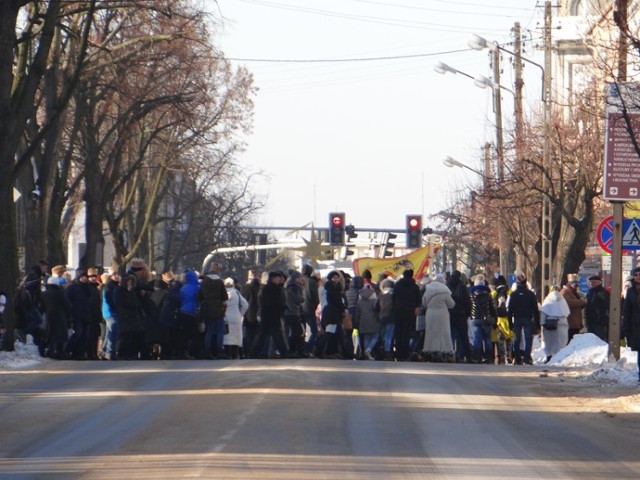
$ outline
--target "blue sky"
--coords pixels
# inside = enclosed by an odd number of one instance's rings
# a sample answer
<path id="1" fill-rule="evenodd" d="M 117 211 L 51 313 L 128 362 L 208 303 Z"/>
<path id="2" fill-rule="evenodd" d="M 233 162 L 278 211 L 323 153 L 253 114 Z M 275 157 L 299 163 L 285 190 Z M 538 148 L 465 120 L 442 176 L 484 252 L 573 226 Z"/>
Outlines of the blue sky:
<path id="1" fill-rule="evenodd" d="M 511 30 L 516 21 L 520 22 L 525 38 L 525 55 L 540 61 L 541 54 L 534 46 L 540 43 L 542 10 L 535 0 L 486 1 L 388 0 L 219 0 L 205 2 L 222 24 L 215 37 L 216 44 L 235 65 L 244 65 L 254 74 L 259 93 L 255 100 L 255 122 L 253 134 L 246 138 L 248 147 L 238 160 L 252 170 L 265 170 L 266 176 L 255 188 L 269 197 L 267 207 L 256 223 L 271 226 L 300 226 L 311 222 L 325 228 L 330 211 L 345 211 L 348 222 L 360 227 L 403 229 L 406 214 L 422 213 L 426 217 L 446 208 L 481 182 L 474 173 L 460 168 L 448 168 L 441 163 L 447 155 L 480 170 L 483 143 L 495 140 L 495 119 L 490 89 L 482 90 L 462 75 L 440 75 L 432 68 L 439 60 L 468 74 L 492 76 L 488 50 L 477 52 L 466 45 L 471 32 L 508 47 L 512 41 Z M 525 66 L 525 102 L 535 107 L 539 97 L 539 71 Z M 510 55 L 502 56 L 502 84 L 513 89 L 513 70 Z M 504 126 L 508 130 L 512 117 L 513 95 L 503 93 Z M 315 60 L 346 60 L 337 62 Z"/>

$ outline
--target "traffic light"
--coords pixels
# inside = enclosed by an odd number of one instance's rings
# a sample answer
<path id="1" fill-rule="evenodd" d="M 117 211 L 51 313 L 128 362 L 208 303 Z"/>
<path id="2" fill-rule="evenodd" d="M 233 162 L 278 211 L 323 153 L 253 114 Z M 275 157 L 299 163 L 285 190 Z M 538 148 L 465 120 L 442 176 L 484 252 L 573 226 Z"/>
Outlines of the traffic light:
<path id="1" fill-rule="evenodd" d="M 406 244 L 407 248 L 420 248 L 422 245 L 422 215 L 406 215 Z"/>
<path id="2" fill-rule="evenodd" d="M 388 232 L 390 233 L 387 233 L 387 240 L 385 243 L 382 257 L 393 256 L 393 252 L 392 250 L 396 243 L 391 241 L 398 237 L 397 236 L 396 234 L 392 233 Z"/>
<path id="3" fill-rule="evenodd" d="M 345 227 L 345 231 L 347 236 L 347 241 L 351 241 L 352 238 L 357 238 L 357 235 L 355 227 L 351 224 L 350 224 Z"/>
<path id="4" fill-rule="evenodd" d="M 266 264 L 267 252 L 266 250 L 254 250 L 254 264 L 258 266 L 263 266 Z M 260 233 L 256 233 L 258 234 L 254 234 L 254 245 L 266 245 L 268 239 L 266 234 Z"/>
<path id="5" fill-rule="evenodd" d="M 329 213 L 329 241 L 330 245 L 340 245 L 340 246 L 345 244 L 345 213 Z"/>

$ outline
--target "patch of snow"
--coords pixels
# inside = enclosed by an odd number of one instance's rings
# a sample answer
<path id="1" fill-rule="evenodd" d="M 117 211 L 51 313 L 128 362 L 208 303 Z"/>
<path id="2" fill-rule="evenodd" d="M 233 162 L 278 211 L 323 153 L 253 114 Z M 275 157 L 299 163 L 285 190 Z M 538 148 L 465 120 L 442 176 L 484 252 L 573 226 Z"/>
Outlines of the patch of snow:
<path id="1" fill-rule="evenodd" d="M 26 344 L 19 341 L 14 342 L 14 352 L 0 351 L 0 369 L 11 369 L 32 368 L 48 360 L 40 356 L 37 346 L 33 343 L 33 339 L 31 335 L 27 335 Z"/>

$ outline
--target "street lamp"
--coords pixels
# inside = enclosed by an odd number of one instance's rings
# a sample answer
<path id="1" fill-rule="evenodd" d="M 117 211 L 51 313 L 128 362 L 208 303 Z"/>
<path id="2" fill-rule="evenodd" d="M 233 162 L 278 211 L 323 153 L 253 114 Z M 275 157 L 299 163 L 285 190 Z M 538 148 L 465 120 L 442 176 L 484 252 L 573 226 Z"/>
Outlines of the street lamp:
<path id="1" fill-rule="evenodd" d="M 442 62 L 438 62 L 434 65 L 434 69 L 437 73 L 442 74 L 451 73 L 456 74 L 460 74 L 470 79 L 475 80 L 473 76 L 452 67 Z"/>
<path id="2" fill-rule="evenodd" d="M 479 175 L 484 179 L 485 175 L 481 173 L 481 172 L 470 167 L 465 164 L 464 164 L 449 156 L 447 156 L 443 161 L 444 165 L 450 168 L 457 167 L 461 168 L 465 168 Z"/>
<path id="3" fill-rule="evenodd" d="M 474 79 L 474 83 L 477 87 L 485 89 L 486 88 L 491 88 L 494 90 L 501 89 L 505 90 L 509 92 L 515 96 L 515 92 L 508 88 L 502 85 L 497 83 L 490 79 L 482 75 L 479 75 Z"/>
<path id="4" fill-rule="evenodd" d="M 485 39 L 475 34 L 471 34 L 467 42 L 469 47 L 475 50 L 481 51 L 486 48 L 487 48 L 491 51 L 499 50 L 516 57 L 541 69 L 542 75 L 542 85 L 541 98 L 544 103 L 546 99 L 545 84 L 545 70 L 543 66 L 533 61 L 515 53 L 501 46 L 496 42 L 489 42 Z"/>

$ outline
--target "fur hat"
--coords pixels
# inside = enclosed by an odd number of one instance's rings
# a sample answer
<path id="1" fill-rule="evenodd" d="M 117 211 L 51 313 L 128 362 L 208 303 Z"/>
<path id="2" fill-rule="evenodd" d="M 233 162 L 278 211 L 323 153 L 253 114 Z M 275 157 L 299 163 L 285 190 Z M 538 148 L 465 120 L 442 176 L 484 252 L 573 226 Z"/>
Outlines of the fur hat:
<path id="1" fill-rule="evenodd" d="M 485 278 L 484 274 L 477 274 L 474 280 L 474 285 L 476 286 L 480 286 L 480 285 L 484 286 L 485 284 Z"/>
<path id="2" fill-rule="evenodd" d="M 64 265 L 56 265 L 51 269 L 52 275 L 59 277 L 66 271 L 67 267 Z"/>
<path id="3" fill-rule="evenodd" d="M 567 282 L 569 283 L 573 283 L 577 284 L 579 283 L 579 279 L 578 274 L 574 273 L 571 273 L 567 274 Z"/>
<path id="4" fill-rule="evenodd" d="M 597 275 L 593 275 L 588 278 L 589 281 L 601 281 L 601 277 Z"/>
<path id="5" fill-rule="evenodd" d="M 224 286 L 227 287 L 233 287 L 235 286 L 235 282 L 233 278 L 229 277 L 228 276 L 225 280 L 224 278 Z"/>

